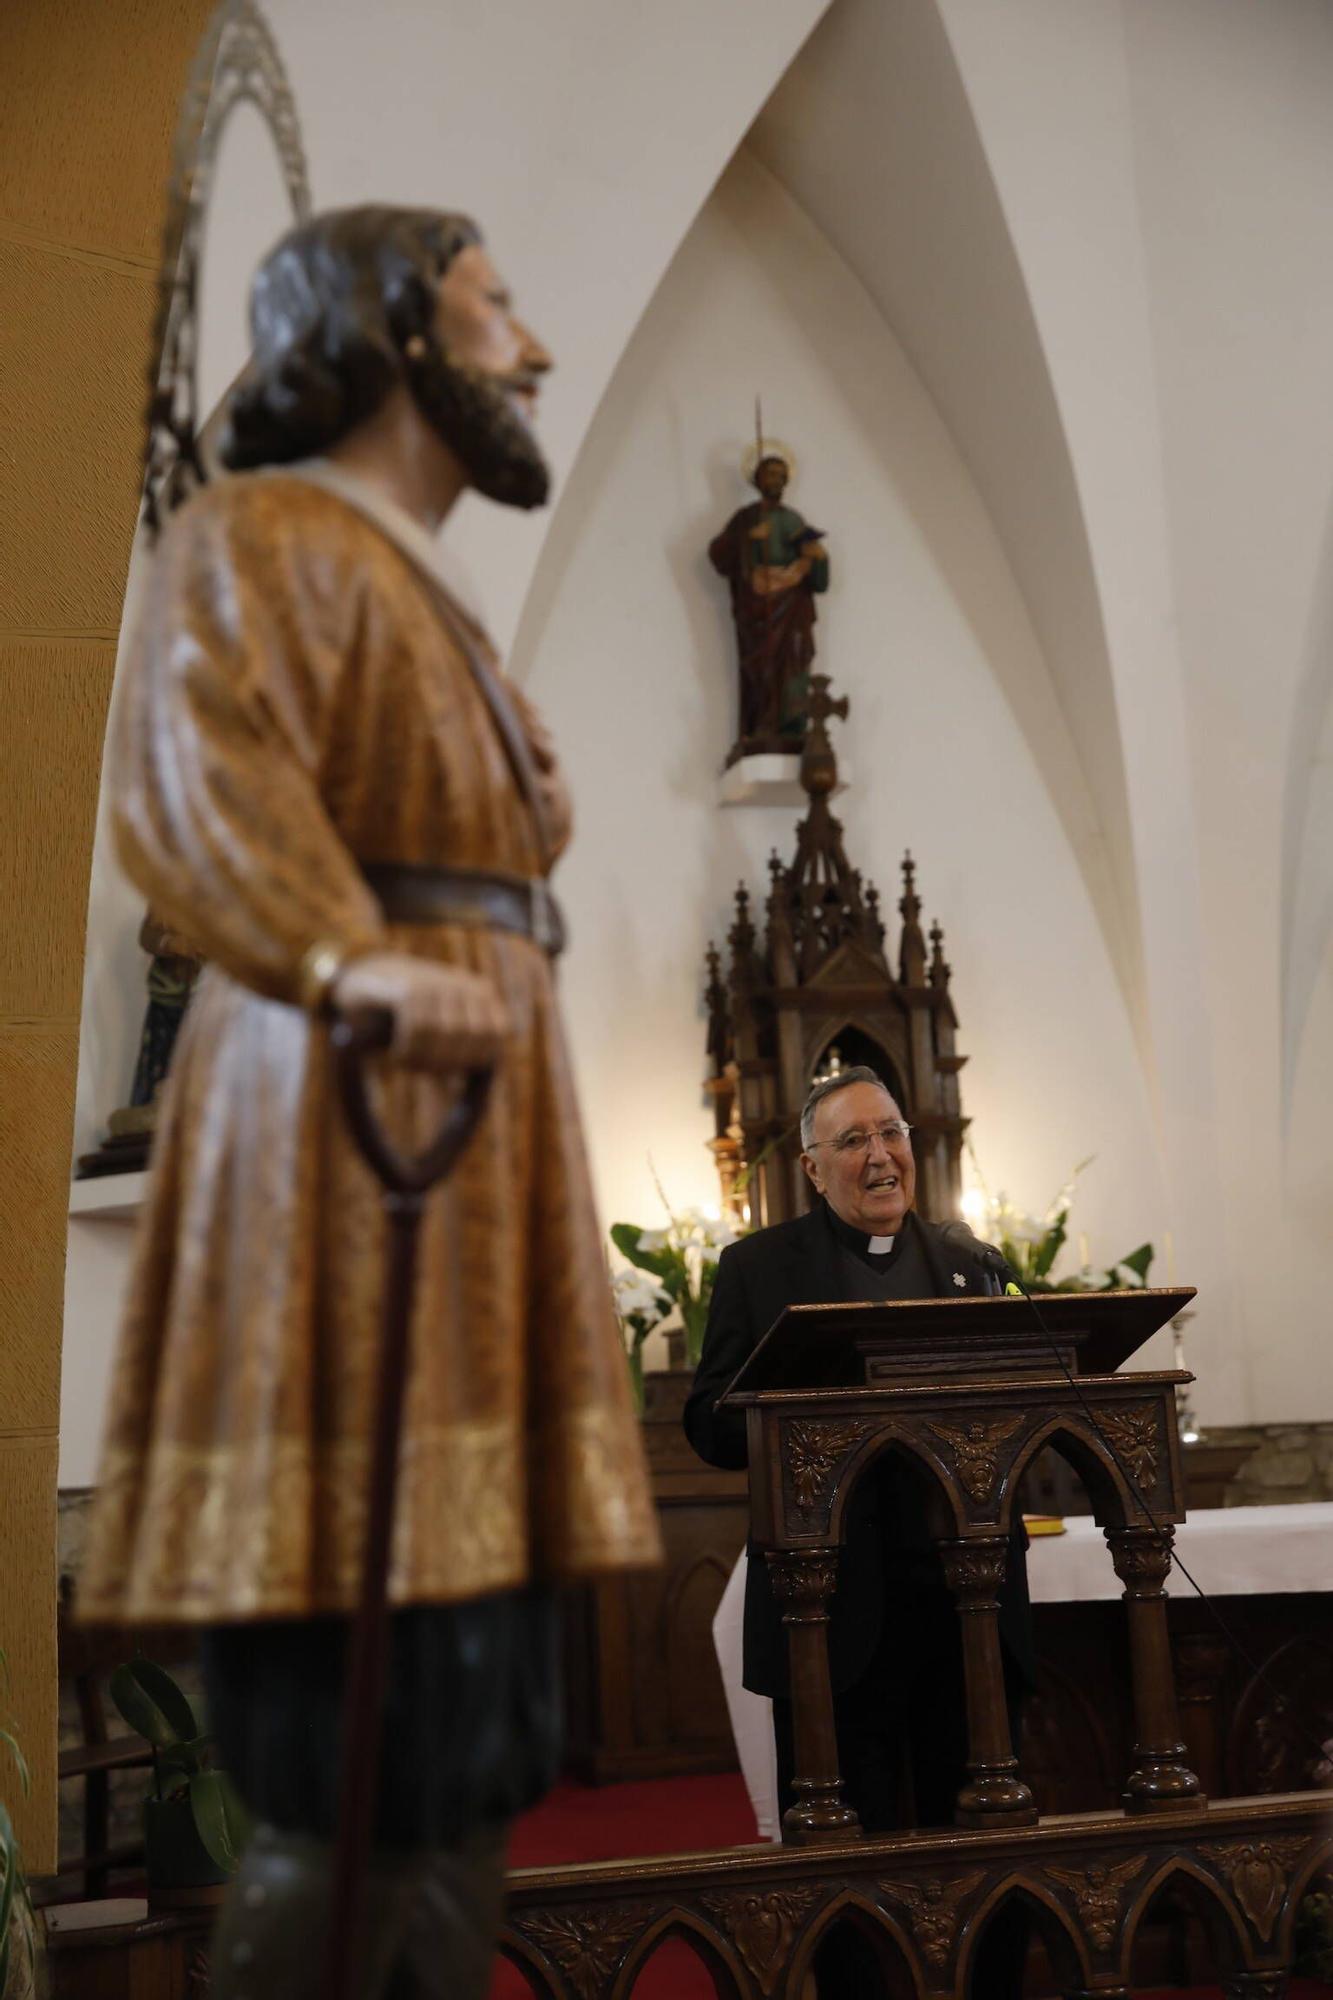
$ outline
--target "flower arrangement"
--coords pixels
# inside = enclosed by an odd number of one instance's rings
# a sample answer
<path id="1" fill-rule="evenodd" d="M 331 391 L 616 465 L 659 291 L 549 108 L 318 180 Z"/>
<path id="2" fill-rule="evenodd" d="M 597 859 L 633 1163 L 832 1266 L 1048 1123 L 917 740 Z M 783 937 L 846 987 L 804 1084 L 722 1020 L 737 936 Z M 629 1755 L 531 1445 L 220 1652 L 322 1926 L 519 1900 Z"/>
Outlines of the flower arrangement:
<path id="1" fill-rule="evenodd" d="M 728 1222 L 694 1207 L 676 1215 L 664 1201 L 669 1219 L 667 1228 L 647 1229 L 632 1223 L 615 1223 L 610 1229 L 611 1242 L 630 1265 L 612 1277 L 612 1290 L 639 1408 L 643 1407 L 643 1346 L 649 1333 L 674 1321 L 683 1329 L 686 1361 L 691 1368 L 698 1364 L 720 1252 L 738 1235 Z"/>
<path id="2" fill-rule="evenodd" d="M 674 1310 L 674 1300 L 648 1273 L 633 1266 L 626 1266 L 611 1277 L 612 1296 L 625 1348 L 636 1409 L 641 1416 L 644 1408 L 644 1375 L 643 1348 L 649 1333 L 668 1318 Z"/>
<path id="3" fill-rule="evenodd" d="M 1068 1237 L 1068 1219 L 1080 1175 L 1092 1162 L 1090 1158 L 1078 1164 L 1041 1218 L 1030 1216 L 1011 1203 L 1002 1191 L 992 1197 L 968 1148 L 979 1186 L 963 1199 L 964 1213 L 977 1233 L 997 1245 L 1022 1285 L 1031 1292 L 1086 1292 L 1145 1287 L 1155 1251 L 1148 1241 L 1113 1264 L 1100 1269 L 1091 1266 L 1083 1250 L 1078 1271 L 1057 1280 L 1051 1274 Z"/>

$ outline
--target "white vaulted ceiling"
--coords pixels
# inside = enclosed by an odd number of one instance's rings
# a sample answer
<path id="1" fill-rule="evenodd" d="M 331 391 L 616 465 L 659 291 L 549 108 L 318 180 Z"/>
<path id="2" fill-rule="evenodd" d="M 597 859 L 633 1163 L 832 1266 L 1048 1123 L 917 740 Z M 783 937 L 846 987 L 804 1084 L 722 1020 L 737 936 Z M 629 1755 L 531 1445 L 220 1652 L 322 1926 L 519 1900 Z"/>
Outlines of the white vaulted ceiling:
<path id="1" fill-rule="evenodd" d="M 1021 589 L 1046 668 L 1034 673 L 1030 649 L 993 656 L 993 665 L 1047 784 L 1093 901 L 1136 1028 L 1142 1030 L 1142 949 L 1120 734 L 1101 612 L 1081 504 L 1056 396 L 1021 269 L 948 37 L 933 1 L 839 0 L 791 68 L 750 134 L 751 147 L 826 234 L 863 282 L 933 398 L 983 498 Z"/>

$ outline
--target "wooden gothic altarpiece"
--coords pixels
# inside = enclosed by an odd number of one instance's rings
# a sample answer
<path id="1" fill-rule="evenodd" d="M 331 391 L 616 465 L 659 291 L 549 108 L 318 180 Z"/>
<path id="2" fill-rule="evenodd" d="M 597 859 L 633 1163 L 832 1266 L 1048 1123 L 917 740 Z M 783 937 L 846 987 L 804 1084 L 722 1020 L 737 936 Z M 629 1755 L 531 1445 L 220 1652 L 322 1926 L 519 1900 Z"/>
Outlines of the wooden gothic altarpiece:
<path id="1" fill-rule="evenodd" d="M 708 1090 L 715 1103 L 716 1137 L 711 1141 L 728 1210 L 758 1226 L 789 1219 L 806 1209 L 808 1189 L 799 1161 L 799 1113 L 813 1081 L 833 1067 L 867 1063 L 883 1076 L 913 1130 L 919 1209 L 937 1221 L 957 1215 L 963 1133 L 958 1077 L 967 1058 L 956 1052 L 957 1023 L 939 923 L 923 933 L 913 858 L 905 856 L 896 967 L 891 965 L 877 891 L 848 860 L 841 823 L 829 809 L 838 771 L 826 724 L 831 716 L 847 717 L 848 700 L 830 698 L 828 677 L 814 674 L 799 778 L 810 802 L 789 864 L 773 853 L 762 938 L 752 915 L 750 892 L 742 881 L 736 892 L 727 971 L 714 945 L 707 952 Z"/>

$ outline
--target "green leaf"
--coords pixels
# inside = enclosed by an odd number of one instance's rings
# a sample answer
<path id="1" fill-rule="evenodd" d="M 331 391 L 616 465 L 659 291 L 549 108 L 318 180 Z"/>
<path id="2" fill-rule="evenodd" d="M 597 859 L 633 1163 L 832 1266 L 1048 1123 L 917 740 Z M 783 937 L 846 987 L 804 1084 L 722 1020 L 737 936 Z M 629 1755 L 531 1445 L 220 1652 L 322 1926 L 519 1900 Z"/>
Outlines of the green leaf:
<path id="1" fill-rule="evenodd" d="M 632 1396 L 636 1415 L 643 1418 L 645 1399 L 644 1382 L 644 1370 L 641 1346 L 636 1344 L 632 1351 L 627 1351 L 627 1356 Z"/>
<path id="2" fill-rule="evenodd" d="M 642 1232 L 638 1225 L 619 1223 L 612 1225 L 609 1233 L 615 1246 L 635 1266 L 665 1280 L 679 1268 L 679 1254 L 666 1247 L 656 1250 L 644 1250 L 639 1248 L 639 1239 Z"/>
<path id="3" fill-rule="evenodd" d="M 1133 1271 L 1141 1283 L 1146 1286 L 1148 1272 L 1153 1260 L 1154 1252 L 1151 1242 L 1145 1242 L 1129 1255 L 1120 1260 L 1120 1265 Z"/>
<path id="4" fill-rule="evenodd" d="M 151 1661 L 140 1658 L 117 1667 L 110 1676 L 109 1689 L 115 1705 L 130 1728 L 160 1749 L 196 1739 L 199 1734 L 198 1725 L 189 1701 L 171 1675 Z"/>
<path id="5" fill-rule="evenodd" d="M 157 1759 L 159 1772 L 177 1772 L 187 1778 L 207 1768 L 207 1755 L 210 1745 L 210 1739 L 204 1735 L 183 1742 L 170 1744 L 159 1748 Z"/>
<path id="6" fill-rule="evenodd" d="M 681 1312 L 686 1334 L 686 1358 L 691 1366 L 696 1367 L 700 1361 L 708 1308 L 704 1302 L 687 1299 L 681 1301 Z"/>
<path id="7" fill-rule="evenodd" d="M 17 1770 L 22 1794 L 25 1799 L 30 1796 L 31 1788 L 30 1769 L 18 1739 L 9 1729 L 0 1727 L 0 1742 L 9 1748 Z M 0 1996 L 4 1992 L 0 1986 Z"/>
<path id="8" fill-rule="evenodd" d="M 203 1771 L 195 1774 L 190 1780 L 189 1795 L 195 1826 L 203 1846 L 218 1867 L 234 1871 L 238 1866 L 245 1838 L 243 1818 L 235 1792 L 225 1774 L 217 1771 Z"/>
<path id="9" fill-rule="evenodd" d="M 1055 1222 L 1045 1233 L 1038 1245 L 1033 1267 L 1035 1276 L 1044 1279 L 1048 1274 L 1066 1239 L 1066 1225 L 1067 1211 L 1062 1211 Z"/>
<path id="10" fill-rule="evenodd" d="M 4 1864 L 4 1878 L 0 1888 L 0 1994 L 3 1994 L 8 1973 L 12 1915 L 17 1886 L 21 1872 L 21 1861 L 12 1823 L 8 1811 L 0 1803 L 0 1851 Z"/>

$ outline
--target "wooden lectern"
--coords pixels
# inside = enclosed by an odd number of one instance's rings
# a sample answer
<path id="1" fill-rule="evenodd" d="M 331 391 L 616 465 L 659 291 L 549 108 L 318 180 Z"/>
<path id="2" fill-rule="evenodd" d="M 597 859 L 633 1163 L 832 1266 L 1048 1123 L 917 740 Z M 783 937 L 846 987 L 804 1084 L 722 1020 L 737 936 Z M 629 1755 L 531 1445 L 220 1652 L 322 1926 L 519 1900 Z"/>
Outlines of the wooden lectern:
<path id="1" fill-rule="evenodd" d="M 910 1454 L 933 1475 L 935 1531 L 962 1624 L 970 1755 L 955 1818 L 964 1827 L 1021 1827 L 1036 1822 L 1036 1807 L 1017 1767 L 1006 1714 L 997 1612 L 1020 1476 L 1039 1448 L 1053 1443 L 1082 1477 L 1123 1587 L 1128 1614 L 1136 1740 L 1123 1797 L 1127 1812 L 1165 1813 L 1205 1803 L 1181 1741 L 1163 1597 L 1175 1525 L 1185 1518 L 1174 1386 L 1194 1379 L 1185 1371 L 1119 1373 L 1122 1364 L 1194 1297 L 1193 1289 L 1043 1295 L 1044 1331 L 1028 1299 L 1012 1296 L 790 1307 L 775 1323 L 719 1401 L 746 1410 L 753 1542 L 766 1556 L 789 1636 L 797 1801 L 784 1818 L 785 1842 L 858 1841 L 863 1832 L 841 1789 L 827 1648 L 827 1625 L 849 1492 L 877 1458 L 890 1449 Z"/>

